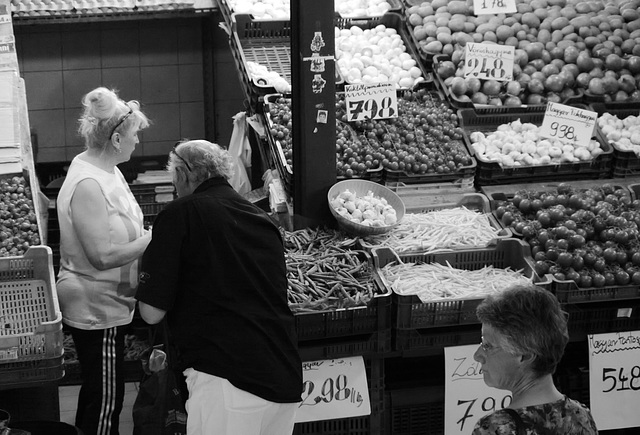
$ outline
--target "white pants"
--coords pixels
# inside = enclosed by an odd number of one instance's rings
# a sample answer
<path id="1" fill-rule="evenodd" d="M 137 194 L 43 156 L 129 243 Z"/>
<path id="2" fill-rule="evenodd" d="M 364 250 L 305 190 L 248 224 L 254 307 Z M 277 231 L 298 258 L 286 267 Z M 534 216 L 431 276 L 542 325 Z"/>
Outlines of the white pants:
<path id="1" fill-rule="evenodd" d="M 228 380 L 188 368 L 184 372 L 189 393 L 189 397 L 186 403 L 187 415 L 187 435 L 285 435 L 292 434 L 294 425 L 295 414 L 298 407 L 298 403 L 274 403 L 235 387 Z"/>

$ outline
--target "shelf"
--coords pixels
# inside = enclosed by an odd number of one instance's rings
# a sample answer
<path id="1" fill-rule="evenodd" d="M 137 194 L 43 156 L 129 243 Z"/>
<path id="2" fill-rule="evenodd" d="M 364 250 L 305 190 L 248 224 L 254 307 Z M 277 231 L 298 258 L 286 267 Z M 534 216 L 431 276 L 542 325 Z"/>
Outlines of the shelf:
<path id="1" fill-rule="evenodd" d="M 21 16 L 14 13 L 12 19 L 15 26 L 25 25 L 86 23 L 95 22 L 148 20 L 159 19 L 194 18 L 202 17 L 212 15 L 217 9 L 213 6 L 209 8 L 188 8 L 156 10 L 139 10 L 123 12 L 117 12 L 107 13 L 103 12 L 87 13 L 79 13 L 71 11 L 62 11 L 55 15 L 52 15 L 46 11 L 39 11 L 37 12 L 46 15 L 26 16 Z"/>

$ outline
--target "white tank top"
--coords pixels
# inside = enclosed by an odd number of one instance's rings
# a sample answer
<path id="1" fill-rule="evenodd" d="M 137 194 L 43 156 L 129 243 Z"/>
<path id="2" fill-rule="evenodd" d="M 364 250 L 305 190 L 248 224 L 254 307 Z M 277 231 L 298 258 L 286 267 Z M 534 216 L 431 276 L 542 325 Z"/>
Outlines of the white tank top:
<path id="1" fill-rule="evenodd" d="M 57 207 L 60 230 L 60 269 L 56 286 L 64 323 L 70 326 L 81 329 L 102 329 L 125 325 L 131 322 L 135 306 L 134 296 L 138 281 L 138 260 L 116 268 L 100 271 L 91 265 L 77 237 L 71 213 L 70 204 L 78 183 L 86 179 L 93 179 L 99 184 L 106 201 L 109 231 L 113 243 L 123 243 L 132 241 L 140 237 L 143 231 L 143 214 L 122 174 L 116 166 L 115 173 L 109 173 L 75 156 L 71 164 L 57 199 Z"/>

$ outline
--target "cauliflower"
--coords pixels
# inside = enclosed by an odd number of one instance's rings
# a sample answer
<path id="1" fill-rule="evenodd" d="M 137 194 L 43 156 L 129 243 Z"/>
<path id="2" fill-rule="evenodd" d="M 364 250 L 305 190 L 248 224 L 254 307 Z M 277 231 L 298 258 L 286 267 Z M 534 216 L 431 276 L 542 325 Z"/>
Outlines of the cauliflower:
<path id="1" fill-rule="evenodd" d="M 340 215 L 352 222 L 371 227 L 378 227 L 397 224 L 397 215 L 395 209 L 390 205 L 386 199 L 377 197 L 370 191 L 362 197 L 358 197 L 355 193 L 345 190 L 337 196 L 329 201 L 329 205 Z"/>

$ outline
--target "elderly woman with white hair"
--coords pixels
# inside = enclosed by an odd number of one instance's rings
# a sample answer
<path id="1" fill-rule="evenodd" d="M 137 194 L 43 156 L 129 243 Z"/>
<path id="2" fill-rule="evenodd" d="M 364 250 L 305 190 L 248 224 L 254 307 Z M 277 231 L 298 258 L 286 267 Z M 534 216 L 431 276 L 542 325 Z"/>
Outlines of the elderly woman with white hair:
<path id="1" fill-rule="evenodd" d="M 293 314 L 288 307 L 286 270 L 281 232 L 266 213 L 239 195 L 227 181 L 232 176 L 233 159 L 226 150 L 205 140 L 195 140 L 179 144 L 170 154 L 168 167 L 179 197 L 158 214 L 153 227 L 153 238 L 143 256 L 139 288 L 136 295 L 143 319 L 152 325 L 160 322 L 166 315 L 172 342 L 177 351 L 178 368 L 184 372 L 188 389 L 187 412 L 187 434 L 281 435 L 292 434 L 295 414 L 302 391 L 301 361 L 298 353 Z"/>

